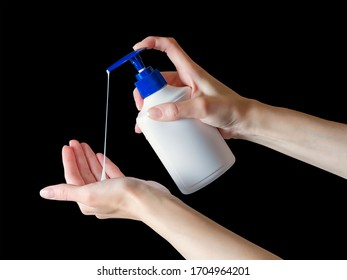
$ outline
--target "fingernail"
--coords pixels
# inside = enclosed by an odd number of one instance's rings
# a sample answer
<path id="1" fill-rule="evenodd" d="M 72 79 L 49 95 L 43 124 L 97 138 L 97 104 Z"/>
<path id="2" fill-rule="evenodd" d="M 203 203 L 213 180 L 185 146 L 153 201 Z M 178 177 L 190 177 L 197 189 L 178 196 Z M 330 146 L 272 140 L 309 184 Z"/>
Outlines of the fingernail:
<path id="1" fill-rule="evenodd" d="M 162 111 L 158 108 L 155 107 L 150 109 L 147 112 L 147 113 L 149 117 L 154 119 L 158 119 L 162 117 Z"/>
<path id="2" fill-rule="evenodd" d="M 45 188 L 40 191 L 40 196 L 43 198 L 49 199 L 54 198 L 54 192 L 53 190 L 48 188 Z"/>

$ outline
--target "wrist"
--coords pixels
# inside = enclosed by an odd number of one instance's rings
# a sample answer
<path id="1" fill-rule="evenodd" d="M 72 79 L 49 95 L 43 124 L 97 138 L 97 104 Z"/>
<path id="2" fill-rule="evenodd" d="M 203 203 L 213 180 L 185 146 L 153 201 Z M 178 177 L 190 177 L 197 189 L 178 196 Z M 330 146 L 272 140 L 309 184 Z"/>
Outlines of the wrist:
<path id="1" fill-rule="evenodd" d="M 287 118 L 290 114 L 287 113 L 291 111 L 284 108 L 270 105 L 260 102 L 256 100 L 250 100 L 247 112 L 244 118 L 244 127 L 241 139 L 242 139 L 270 147 L 273 149 L 277 149 L 280 142 L 283 142 L 283 135 L 287 135 L 286 129 L 291 121 Z M 294 131 L 293 130 L 291 134 L 292 136 Z"/>
<path id="2" fill-rule="evenodd" d="M 164 200 L 175 198 L 168 190 L 157 182 L 149 181 L 142 180 L 134 178 L 126 178 L 130 180 L 126 185 L 126 194 L 124 202 L 122 206 L 124 212 L 128 212 L 133 219 L 139 220 L 147 224 L 147 220 L 152 218 L 161 208 Z"/>
<path id="3" fill-rule="evenodd" d="M 262 117 L 264 110 L 263 105 L 265 104 L 253 99 L 243 98 L 234 109 L 232 108 L 233 119 L 237 120 L 232 126 L 232 137 L 236 139 L 251 140 L 259 131 L 259 121 Z"/>

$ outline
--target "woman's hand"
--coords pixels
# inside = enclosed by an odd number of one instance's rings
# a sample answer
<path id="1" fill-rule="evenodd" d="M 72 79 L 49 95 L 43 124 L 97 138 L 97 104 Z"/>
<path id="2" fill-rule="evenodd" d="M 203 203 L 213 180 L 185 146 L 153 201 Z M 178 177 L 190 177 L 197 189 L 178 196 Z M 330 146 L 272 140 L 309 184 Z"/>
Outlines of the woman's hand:
<path id="1" fill-rule="evenodd" d="M 100 181 L 102 170 L 103 155 L 94 153 L 87 144 L 72 140 L 68 146 L 64 146 L 62 153 L 66 180 L 67 184 L 60 184 L 46 187 L 39 192 L 43 198 L 55 200 L 73 201 L 77 202 L 82 213 L 86 215 L 94 215 L 99 219 L 112 218 L 125 218 L 142 221 L 170 243 L 187 259 L 278 259 L 278 257 L 235 234 L 190 207 L 177 198 L 171 195 L 169 191 L 159 183 L 127 177 L 110 160 L 106 158 L 106 167 L 107 179 Z"/>
<path id="2" fill-rule="evenodd" d="M 41 190 L 40 194 L 43 198 L 57 200 L 73 201 L 77 202 L 82 213 L 86 215 L 94 215 L 98 218 L 102 219 L 107 218 L 126 218 L 138 220 L 139 216 L 137 210 L 138 203 L 136 201 L 143 191 L 152 191 L 160 195 L 170 193 L 167 189 L 158 183 L 151 181 L 146 181 L 134 178 L 126 177 L 113 162 L 106 158 L 106 168 L 107 180 L 100 181 L 104 156 L 101 153 L 95 154 L 88 144 L 79 142 L 75 140 L 71 140 L 68 146 L 64 146 L 62 150 L 62 155 L 66 184 L 60 184 L 47 187 Z"/>
<path id="3" fill-rule="evenodd" d="M 250 100 L 243 97 L 213 77 L 191 59 L 173 38 L 149 36 L 142 41 L 134 45 L 133 49 L 145 48 L 158 50 L 166 53 L 175 66 L 178 72 L 161 72 L 168 84 L 179 87 L 188 86 L 191 88 L 191 99 L 184 101 L 167 103 L 155 106 L 148 111 L 149 116 L 155 120 L 166 121 L 176 120 L 182 118 L 196 118 L 210 125 L 218 128 L 224 138 L 238 138 L 242 134 L 244 117 L 249 107 Z M 134 98 L 137 109 L 141 110 L 143 105 L 143 100 L 136 87 L 134 93 Z M 136 133 L 141 133 L 140 129 L 136 124 L 135 129 Z"/>

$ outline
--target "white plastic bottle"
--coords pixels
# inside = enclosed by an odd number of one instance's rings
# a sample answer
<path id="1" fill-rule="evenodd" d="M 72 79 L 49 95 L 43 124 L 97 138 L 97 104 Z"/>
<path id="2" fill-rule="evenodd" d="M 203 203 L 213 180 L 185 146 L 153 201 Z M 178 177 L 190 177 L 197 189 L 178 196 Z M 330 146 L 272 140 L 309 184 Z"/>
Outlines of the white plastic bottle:
<path id="1" fill-rule="evenodd" d="M 137 119 L 137 123 L 146 138 L 167 170 L 177 186 L 183 194 L 190 194 L 204 187 L 219 177 L 229 169 L 235 163 L 235 158 L 232 152 L 220 133 L 217 128 L 208 125 L 196 119 L 181 119 L 174 121 L 167 122 L 155 121 L 148 117 L 147 112 L 150 108 L 161 103 L 181 101 L 190 98 L 190 87 L 175 87 L 168 84 L 158 70 L 153 70 L 152 67 L 145 67 L 139 54 L 143 49 L 139 49 L 127 55 L 107 69 L 109 72 L 129 60 L 139 72 L 136 76 L 137 80 L 135 84 L 144 100 L 143 108 L 139 113 Z"/>

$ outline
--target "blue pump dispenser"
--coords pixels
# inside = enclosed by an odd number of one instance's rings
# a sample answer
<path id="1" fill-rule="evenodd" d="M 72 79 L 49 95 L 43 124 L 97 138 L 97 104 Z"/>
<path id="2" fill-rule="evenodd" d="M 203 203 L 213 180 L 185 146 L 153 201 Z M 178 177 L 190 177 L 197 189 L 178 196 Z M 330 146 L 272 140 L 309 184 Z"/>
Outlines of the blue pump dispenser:
<path id="1" fill-rule="evenodd" d="M 114 63 L 114 64 L 107 68 L 107 72 L 111 72 L 113 70 L 117 68 L 125 62 L 130 61 L 139 73 L 136 75 L 137 81 L 135 85 L 141 94 L 142 98 L 145 98 L 156 92 L 165 86 L 167 83 L 162 75 L 159 70 L 155 69 L 155 70 L 150 66 L 146 68 L 140 55 L 138 54 L 147 49 L 145 48 L 141 48 L 130 53 Z"/>
<path id="2" fill-rule="evenodd" d="M 143 99 L 143 105 L 136 119 L 137 124 L 159 158 L 182 193 L 187 194 L 193 193 L 207 185 L 216 179 L 229 169 L 235 163 L 235 157 L 224 140 L 217 128 L 208 125 L 196 119 L 189 118 L 166 122 L 157 121 L 150 118 L 147 112 L 151 107 L 168 102 L 178 102 L 188 100 L 191 95 L 191 88 L 188 86 L 178 87 L 168 84 L 163 76 L 158 70 L 153 70 L 152 66 L 146 67 L 139 54 L 147 48 L 141 48 L 130 53 L 116 62 L 107 69 L 108 74 L 113 70 L 117 68 L 125 62 L 130 61 L 137 71 L 135 85 Z"/>

